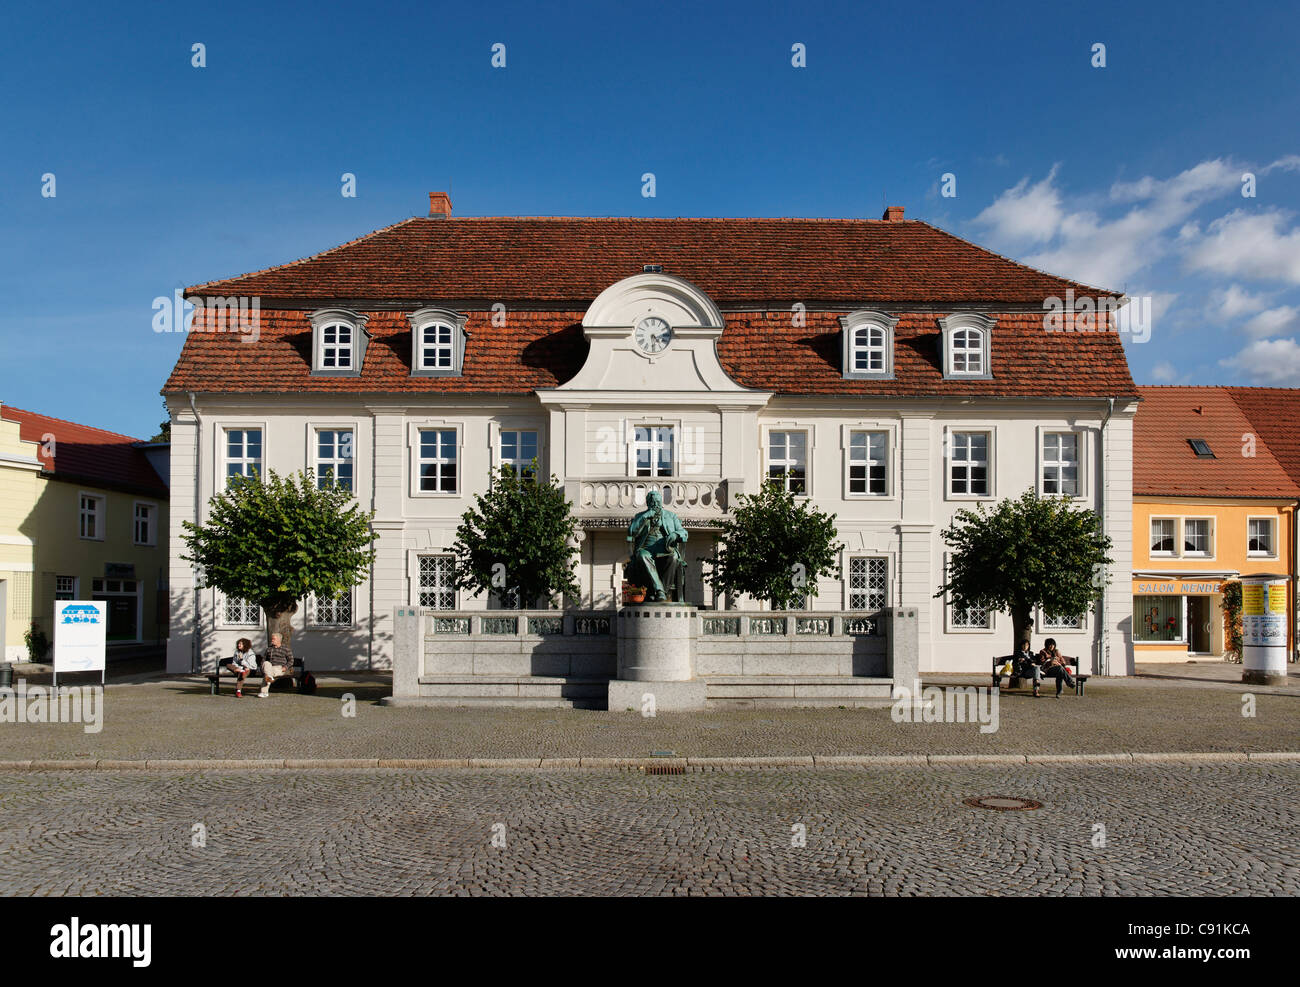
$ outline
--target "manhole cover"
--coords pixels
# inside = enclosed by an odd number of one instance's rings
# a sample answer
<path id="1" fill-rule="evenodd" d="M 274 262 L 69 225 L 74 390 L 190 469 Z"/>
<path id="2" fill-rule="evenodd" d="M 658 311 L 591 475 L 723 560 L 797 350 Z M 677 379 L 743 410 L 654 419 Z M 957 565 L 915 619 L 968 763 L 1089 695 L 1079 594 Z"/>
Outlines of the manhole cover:
<path id="1" fill-rule="evenodd" d="M 984 796 L 964 799 L 962 803 L 968 807 L 986 809 L 996 811 L 1011 811 L 1034 810 L 1041 808 L 1043 803 L 1030 799 L 1006 796 Z"/>

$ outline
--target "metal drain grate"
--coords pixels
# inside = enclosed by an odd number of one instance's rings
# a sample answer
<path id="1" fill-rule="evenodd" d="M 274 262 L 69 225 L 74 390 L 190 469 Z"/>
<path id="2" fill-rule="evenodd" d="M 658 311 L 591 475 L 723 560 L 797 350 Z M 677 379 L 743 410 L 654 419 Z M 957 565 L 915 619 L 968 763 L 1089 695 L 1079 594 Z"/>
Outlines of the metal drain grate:
<path id="1" fill-rule="evenodd" d="M 998 811 L 1020 811 L 1035 810 L 1042 807 L 1042 803 L 1030 799 L 1007 796 L 984 796 L 964 799 L 963 804 L 969 807 Z"/>
<path id="2" fill-rule="evenodd" d="M 646 775 L 682 775 L 686 773 L 686 766 L 679 764 L 670 764 L 645 764 L 644 771 Z"/>

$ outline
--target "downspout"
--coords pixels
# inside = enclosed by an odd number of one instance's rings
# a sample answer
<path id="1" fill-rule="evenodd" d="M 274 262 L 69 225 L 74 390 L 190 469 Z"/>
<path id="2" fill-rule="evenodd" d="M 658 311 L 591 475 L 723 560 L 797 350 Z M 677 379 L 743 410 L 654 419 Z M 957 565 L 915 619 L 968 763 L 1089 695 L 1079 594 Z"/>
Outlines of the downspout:
<path id="1" fill-rule="evenodd" d="M 193 392 L 186 392 L 195 421 L 194 488 L 194 522 L 196 526 L 200 524 L 200 491 L 201 441 L 202 437 L 201 422 Z M 194 596 L 194 632 L 192 636 L 192 649 L 191 674 L 197 674 L 200 670 L 201 642 L 201 630 L 202 626 L 200 588 L 197 584 L 198 579 L 192 579 Z"/>
<path id="2" fill-rule="evenodd" d="M 369 598 L 368 618 L 367 671 L 373 671 L 375 628 L 375 571 L 376 559 L 372 558 L 370 565 L 368 594 Z M 374 530 L 373 516 L 377 508 L 376 482 L 377 478 L 377 429 L 375 425 L 375 416 L 372 408 L 369 425 L 370 429 L 370 445 L 372 453 L 371 476 L 371 505 L 372 519 L 370 526 L 373 534 Z"/>
<path id="3" fill-rule="evenodd" d="M 1116 399 L 1110 396 L 1107 400 L 1107 411 L 1100 428 L 1100 437 L 1102 464 L 1101 476 L 1098 488 L 1098 510 L 1103 538 L 1107 535 L 1107 518 L 1105 508 L 1105 490 L 1108 477 L 1108 448 L 1106 440 L 1106 427 L 1113 414 Z M 1108 675 L 1108 664 L 1105 644 L 1107 635 L 1106 616 L 1106 587 L 1103 586 L 1097 600 L 1098 634 L 1096 646 L 1096 654 L 1093 666 L 1096 675 Z"/>

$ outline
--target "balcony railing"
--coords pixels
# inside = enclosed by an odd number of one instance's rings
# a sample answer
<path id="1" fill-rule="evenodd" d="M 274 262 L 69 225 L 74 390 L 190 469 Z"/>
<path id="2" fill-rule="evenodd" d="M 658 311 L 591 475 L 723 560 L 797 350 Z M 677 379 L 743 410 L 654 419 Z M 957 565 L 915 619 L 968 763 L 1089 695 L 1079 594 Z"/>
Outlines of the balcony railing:
<path id="1" fill-rule="evenodd" d="M 655 489 L 661 493 L 665 507 L 678 513 L 696 517 L 720 517 L 727 511 L 728 485 L 724 479 L 624 478 L 605 479 L 584 479 L 576 481 L 575 508 L 579 515 L 621 514 L 644 509 L 648 490 Z"/>

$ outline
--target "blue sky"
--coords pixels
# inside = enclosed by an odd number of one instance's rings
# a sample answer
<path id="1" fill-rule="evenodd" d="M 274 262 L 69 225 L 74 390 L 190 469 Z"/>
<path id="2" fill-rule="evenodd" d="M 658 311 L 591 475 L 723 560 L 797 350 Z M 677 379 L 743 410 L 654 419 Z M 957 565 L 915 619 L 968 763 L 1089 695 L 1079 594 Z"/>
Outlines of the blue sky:
<path id="1" fill-rule="evenodd" d="M 151 435 L 163 415 L 159 390 L 179 350 L 180 336 L 152 332 L 152 301 L 177 287 L 287 262 L 427 210 L 427 192 L 449 188 L 458 215 L 878 216 L 887 203 L 1035 266 L 1154 301 L 1150 339 L 1127 347 L 1138 382 L 1300 384 L 1300 93 L 1293 56 L 1300 6 L 1292 3 L 711 4 L 224 4 L 53 4 L 10 6 L 0 16 L 0 131 L 6 146 L 0 161 L 0 402 L 133 434 Z M 340 195 L 342 173 L 357 175 L 356 198 Z M 656 174 L 656 197 L 641 196 L 642 173 Z M 206 45 L 206 68 L 191 66 L 192 44 Z M 806 68 L 791 66 L 793 44 L 806 45 Z M 493 44 L 505 44 L 506 67 L 491 67 Z M 943 174 L 956 176 L 956 197 L 940 194 Z M 1255 197 L 1241 196 L 1244 172 L 1255 174 Z M 1092 67 L 1094 43 L 1105 44 L 1105 68 Z M 44 174 L 55 175 L 55 197 L 41 196 Z"/>

